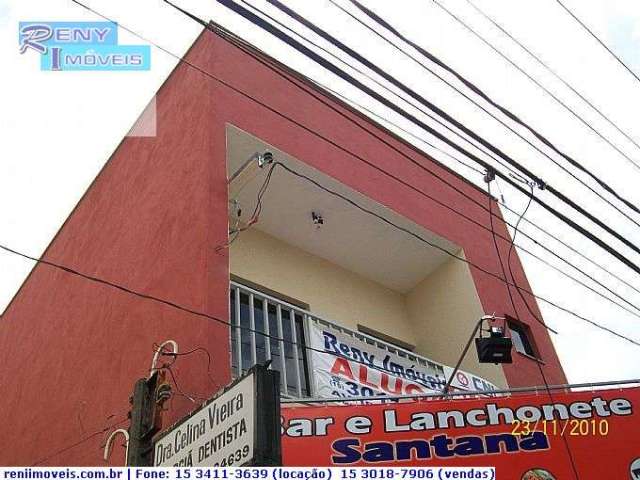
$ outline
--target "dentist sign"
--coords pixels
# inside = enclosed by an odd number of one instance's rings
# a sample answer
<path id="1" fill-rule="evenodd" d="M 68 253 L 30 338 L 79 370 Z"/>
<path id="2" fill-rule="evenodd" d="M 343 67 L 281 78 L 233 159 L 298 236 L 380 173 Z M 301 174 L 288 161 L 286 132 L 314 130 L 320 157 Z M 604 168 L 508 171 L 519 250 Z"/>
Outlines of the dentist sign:
<path id="1" fill-rule="evenodd" d="M 24 55 L 29 49 L 40 55 L 40 66 L 42 71 L 133 71 L 150 69 L 150 47 L 146 45 L 118 45 L 118 24 L 111 22 L 19 22 L 19 52 Z"/>

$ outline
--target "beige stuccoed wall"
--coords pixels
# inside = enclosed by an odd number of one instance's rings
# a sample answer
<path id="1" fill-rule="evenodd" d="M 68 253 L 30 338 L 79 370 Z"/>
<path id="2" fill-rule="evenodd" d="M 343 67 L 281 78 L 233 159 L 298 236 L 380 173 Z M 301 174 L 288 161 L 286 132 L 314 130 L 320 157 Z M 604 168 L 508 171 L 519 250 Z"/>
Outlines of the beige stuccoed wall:
<path id="1" fill-rule="evenodd" d="M 285 243 L 254 228 L 243 232 L 232 245 L 230 251 L 230 270 L 232 274 L 245 279 L 309 305 L 311 312 L 325 319 L 355 330 L 359 323 L 410 344 L 416 344 L 411 325 L 408 321 L 404 295 L 371 281 L 328 261 Z"/>
<path id="2" fill-rule="evenodd" d="M 309 305 L 311 312 L 323 318 L 355 330 L 361 324 L 395 338 L 416 346 L 416 353 L 454 367 L 462 347 L 468 339 L 475 322 L 484 314 L 471 275 L 466 265 L 453 259 L 448 260 L 405 295 L 373 282 L 326 260 L 303 251 L 254 228 L 243 232 L 232 245 L 230 251 L 230 270 L 232 274 Z M 500 387 L 506 387 L 506 381 L 501 368 L 490 364 L 479 364 L 473 344 L 463 364 L 463 369 L 485 378 Z"/>
<path id="3" fill-rule="evenodd" d="M 452 258 L 445 262 L 415 287 L 406 297 L 406 306 L 415 334 L 416 352 L 450 366 L 455 366 L 463 347 L 468 339 L 475 324 L 484 313 L 467 265 Z M 475 345 L 472 345 L 462 365 L 462 369 L 478 375 L 490 381 L 499 387 L 506 387 L 507 383 L 502 368 L 491 364 L 478 364 Z M 458 254 L 463 255 L 462 251 Z"/>

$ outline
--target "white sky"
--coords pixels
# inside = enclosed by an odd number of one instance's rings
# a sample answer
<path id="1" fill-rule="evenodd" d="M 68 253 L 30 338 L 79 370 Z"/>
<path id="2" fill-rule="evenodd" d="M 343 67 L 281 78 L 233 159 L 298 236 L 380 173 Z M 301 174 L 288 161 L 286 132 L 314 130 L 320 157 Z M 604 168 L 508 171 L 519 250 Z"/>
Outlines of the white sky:
<path id="1" fill-rule="evenodd" d="M 176 63 L 176 59 L 152 47 L 152 69 L 148 72 L 41 72 L 36 52 L 18 53 L 18 21 L 84 21 L 101 20 L 68 0 L 0 0 L 0 57 L 3 64 L 0 97 L 0 241 L 5 245 L 39 256 L 97 173 Z M 406 35 L 435 54 L 548 137 L 552 142 L 596 173 L 635 203 L 640 205 L 640 172 L 524 77 L 439 9 L 431 0 L 373 1 L 364 2 Z M 639 108 L 640 85 L 565 13 L 554 0 L 476 0 L 478 5 L 545 61 L 640 144 Z M 325 0 L 299 0 L 286 3 L 366 56 L 510 154 L 634 242 L 640 245 L 640 230 L 459 95 L 354 22 Z M 639 347 L 616 338 L 542 303 L 545 320 L 560 333 L 552 337 L 571 383 L 640 377 Z M 181 56 L 200 32 L 200 27 L 159 0 L 85 0 L 88 5 Z M 620 309 L 521 252 L 521 256 L 535 292 L 640 342 L 640 318 Z M 177 3 L 203 17 L 214 19 L 284 62 L 432 142 L 432 138 L 385 109 L 220 6 L 214 1 L 181 0 Z M 640 75 L 640 3 L 635 0 L 568 0 L 564 2 Z M 640 163 L 640 151 L 479 15 L 463 0 L 441 0 L 626 152 L 633 159 Z M 533 204 L 525 218 L 539 224 L 640 290 L 639 276 Z M 590 273 L 640 308 L 640 295 L 523 222 L 522 230 L 542 239 L 552 250 Z M 0 312 L 5 307 L 33 265 L 29 261 L 0 252 Z M 640 256 L 576 215 L 543 191 L 537 194 L 599 235 L 640 265 Z M 508 207 L 520 212 L 527 199 L 500 182 Z M 521 236 L 517 241 L 565 271 L 568 267 Z M 474 173 L 436 152 L 434 156 L 477 183 L 482 180 Z M 120 29 L 120 44 L 145 43 Z M 262 0 L 254 3 L 290 23 Z M 575 272 L 571 272 L 601 292 L 611 295 Z M 518 218 L 505 212 L 509 221 Z M 640 223 L 640 215 L 629 214 Z M 307 36 L 314 36 L 294 25 Z"/>

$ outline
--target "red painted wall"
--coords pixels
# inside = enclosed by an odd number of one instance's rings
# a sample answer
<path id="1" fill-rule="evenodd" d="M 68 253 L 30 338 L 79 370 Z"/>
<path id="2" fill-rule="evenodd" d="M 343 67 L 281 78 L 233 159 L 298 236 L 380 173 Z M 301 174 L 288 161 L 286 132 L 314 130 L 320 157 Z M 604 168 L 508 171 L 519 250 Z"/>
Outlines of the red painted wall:
<path id="1" fill-rule="evenodd" d="M 228 257 L 213 247 L 227 241 L 225 123 L 234 124 L 465 248 L 467 259 L 493 272 L 500 272 L 490 234 L 472 222 L 488 225 L 487 212 L 436 178 L 441 177 L 478 202 L 487 203 L 486 196 L 461 179 L 333 101 L 330 108 L 299 88 L 211 32 L 204 32 L 188 54 L 188 61 L 310 128 L 309 132 L 185 64 L 179 65 L 157 95 L 158 133 L 156 138 L 125 138 L 49 247 L 44 257 L 89 274 L 227 320 L 228 316 Z M 173 368 L 182 391 L 206 397 L 229 380 L 229 344 L 225 325 L 42 265 L 35 268 L 0 321 L 0 377 L 4 393 L 0 401 L 0 423 L 6 432 L 14 432 L 10 445 L 0 449 L 0 464 L 100 465 L 105 429 L 125 418 L 134 381 L 148 372 L 153 343 L 175 338 L 183 351 L 202 346 L 212 354 L 212 373 L 207 375 L 207 356 L 200 352 L 179 358 Z M 484 311 L 513 313 L 503 282 L 471 268 Z M 520 317 L 530 324 L 545 363 L 544 368 L 550 384 L 566 381 L 552 345 L 544 329 L 530 319 L 518 301 Z M 542 384 L 535 361 L 515 354 L 515 363 L 504 368 L 511 386 Z M 317 132 L 410 184 L 413 190 L 312 134 Z M 172 423 L 195 406 L 179 394 L 172 399 L 165 423 Z M 517 256 L 513 262 L 517 283 L 529 289 Z M 110 462 L 123 464 L 124 450 L 118 446 Z M 433 175 L 417 167 L 394 148 L 433 171 Z M 450 205 L 474 221 L 459 218 L 442 205 Z M 415 190 L 427 192 L 443 204 L 424 197 Z M 358 126 L 374 132 L 393 149 Z M 500 246 L 506 259 L 507 242 Z M 496 229 L 506 235 L 502 223 Z"/>
<path id="2" fill-rule="evenodd" d="M 229 43 L 220 40 L 212 33 L 206 31 L 201 40 L 213 54 L 207 63 L 198 65 L 256 100 L 348 150 L 411 186 L 405 186 L 333 145 L 252 100 L 216 82 L 216 97 L 220 117 L 363 193 L 437 234 L 462 246 L 469 261 L 488 271 L 502 275 L 489 227 L 489 214 L 480 205 L 488 208 L 488 200 L 485 194 L 453 173 L 376 128 L 356 114 L 334 102 L 327 106 L 308 94 L 308 89 L 318 98 L 327 99 L 294 79 L 295 85 Z M 471 271 L 485 312 L 505 313 L 519 318 L 530 326 L 541 356 L 544 360 L 543 370 L 549 384 L 565 384 L 566 378 L 545 328 L 533 319 L 516 292 L 512 291 L 518 314 L 512 310 L 505 283 L 472 267 Z M 514 352 L 515 362 L 504 367 L 508 382 L 512 387 L 543 385 L 537 362 Z M 517 284 L 526 289 L 531 289 L 515 251 L 512 255 L 512 267 Z M 502 222 L 494 220 L 495 231 L 508 239 L 510 235 Z M 507 258 L 509 242 L 498 240 L 503 263 Z M 534 298 L 527 298 L 528 302 L 538 319 L 542 317 Z M 430 173 L 412 163 L 403 154 L 428 169 Z M 420 194 L 415 189 L 429 194 L 436 202 Z M 493 211 L 499 213 L 498 205 L 494 202 Z M 456 210 L 467 218 L 454 213 L 447 206 Z M 360 126 L 374 133 L 381 141 Z"/>

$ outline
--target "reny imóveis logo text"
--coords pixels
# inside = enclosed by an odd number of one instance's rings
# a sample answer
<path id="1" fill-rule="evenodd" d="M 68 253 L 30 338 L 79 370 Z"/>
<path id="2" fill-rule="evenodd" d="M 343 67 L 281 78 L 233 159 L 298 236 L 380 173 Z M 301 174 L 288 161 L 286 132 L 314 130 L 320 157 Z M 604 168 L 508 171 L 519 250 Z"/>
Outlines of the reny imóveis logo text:
<path id="1" fill-rule="evenodd" d="M 150 47 L 146 45 L 118 45 L 118 25 L 113 22 L 19 22 L 19 37 L 20 53 L 24 54 L 30 49 L 41 55 L 41 71 L 87 71 L 104 70 L 111 71 L 118 70 L 125 71 L 150 70 Z"/>

